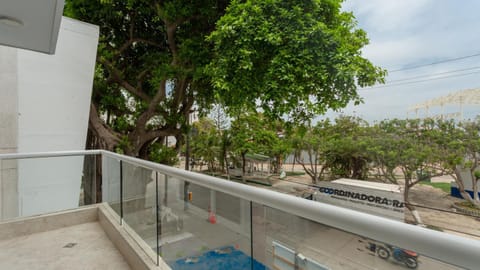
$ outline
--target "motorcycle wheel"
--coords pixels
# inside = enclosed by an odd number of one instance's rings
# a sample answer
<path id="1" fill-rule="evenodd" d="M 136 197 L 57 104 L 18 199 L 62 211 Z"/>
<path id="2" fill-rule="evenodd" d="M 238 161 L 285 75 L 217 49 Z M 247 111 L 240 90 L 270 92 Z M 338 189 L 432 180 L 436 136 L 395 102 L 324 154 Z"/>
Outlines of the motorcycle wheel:
<path id="1" fill-rule="evenodd" d="M 407 267 L 411 269 L 416 269 L 418 265 L 418 263 L 416 259 L 414 258 L 405 258 L 404 262 Z"/>
<path id="2" fill-rule="evenodd" d="M 386 260 L 387 259 L 390 257 L 390 252 L 386 249 L 382 247 L 378 247 L 377 253 L 379 257 Z"/>

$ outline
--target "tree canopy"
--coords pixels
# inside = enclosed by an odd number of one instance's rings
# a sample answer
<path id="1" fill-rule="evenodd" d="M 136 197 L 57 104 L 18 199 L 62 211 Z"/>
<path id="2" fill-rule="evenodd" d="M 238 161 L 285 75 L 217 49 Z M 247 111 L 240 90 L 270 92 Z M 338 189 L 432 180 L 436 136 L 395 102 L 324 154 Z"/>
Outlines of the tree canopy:
<path id="1" fill-rule="evenodd" d="M 156 141 L 170 135 L 175 136 L 181 141 L 181 136 L 187 129 L 187 120 L 194 104 L 210 104 L 213 96 L 210 90 L 210 84 L 202 70 L 209 62 L 212 56 L 210 43 L 205 38 L 215 27 L 216 22 L 223 14 L 228 2 L 208 0 L 194 1 L 105 0 L 101 1 L 83 0 L 67 0 L 65 14 L 100 26 L 100 37 L 98 49 L 97 64 L 90 119 L 89 129 L 100 143 L 97 147 L 120 150 L 129 155 L 148 157 L 148 149 Z"/>
<path id="2" fill-rule="evenodd" d="M 233 109 L 247 105 L 252 109 L 260 107 L 267 116 L 289 116 L 293 119 L 300 120 L 310 119 L 312 115 L 324 113 L 328 108 L 338 109 L 346 106 L 351 100 L 358 104 L 361 100 L 356 90 L 358 86 L 366 86 L 382 81 L 385 72 L 361 56 L 361 50 L 368 42 L 365 31 L 356 28 L 356 22 L 352 14 L 340 11 L 342 1 L 321 0 L 299 1 L 266 0 L 260 1 L 241 1 L 235 0 L 230 3 L 225 15 L 220 18 L 216 28 L 208 38 L 214 45 L 215 56 L 207 67 L 218 97 L 228 106 Z"/>
<path id="3" fill-rule="evenodd" d="M 356 87 L 370 85 L 382 80 L 385 72 L 361 56 L 361 48 L 368 43 L 365 32 L 357 28 L 353 15 L 340 11 L 341 0 L 282 1 L 278 0 L 243 1 L 211 0 L 188 1 L 182 0 L 154 1 L 150 0 L 66 0 L 66 15 L 100 26 L 100 37 L 89 127 L 92 146 L 122 151 L 127 154 L 149 159 L 149 148 L 169 135 L 176 136 L 178 142 L 182 142 L 188 128 L 188 116 L 193 108 L 202 111 L 215 103 L 225 104 L 229 112 L 237 112 L 245 107 L 262 110 L 267 117 L 286 117 L 304 120 L 329 108 L 337 109 L 346 105 L 349 101 L 360 102 Z"/>

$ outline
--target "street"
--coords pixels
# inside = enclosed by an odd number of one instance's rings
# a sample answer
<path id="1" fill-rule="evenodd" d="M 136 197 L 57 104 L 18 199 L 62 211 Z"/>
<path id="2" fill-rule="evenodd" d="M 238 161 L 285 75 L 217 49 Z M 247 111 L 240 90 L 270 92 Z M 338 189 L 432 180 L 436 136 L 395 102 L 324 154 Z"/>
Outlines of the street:
<path id="1" fill-rule="evenodd" d="M 254 258 L 273 270 L 272 242 L 280 243 L 303 255 L 332 269 L 408 269 L 404 263 L 397 261 L 391 256 L 386 260 L 382 259 L 375 253 L 368 249 L 369 240 L 353 234 L 342 231 L 298 217 L 294 215 L 254 203 L 252 208 L 253 232 L 253 252 Z M 235 230 L 240 235 L 250 235 L 249 226 L 245 226 L 245 222 L 249 215 L 241 214 L 242 200 L 220 192 L 216 192 L 216 212 L 217 220 L 216 224 L 210 224 L 207 220 L 211 193 L 209 189 L 190 184 L 189 191 L 193 193 L 189 209 L 184 213 L 184 217 L 189 216 L 188 221 L 184 220 L 185 227 L 176 234 L 191 233 L 188 239 L 179 239 L 177 244 L 173 242 L 169 244 L 174 250 L 176 246 L 191 245 L 195 239 L 201 239 L 202 245 L 211 248 L 218 248 L 219 243 L 232 241 L 221 241 L 221 239 L 231 239 Z M 421 255 L 418 259 L 418 269 L 442 269 L 459 269 L 436 260 Z M 170 178 L 168 186 L 169 200 L 178 205 L 183 199 L 183 188 L 176 179 Z M 250 254 L 250 246 L 245 242 L 239 245 L 245 254 Z M 176 213 L 184 210 L 172 204 Z M 215 237 L 203 237 L 206 235 L 214 235 Z M 171 249 L 169 253 L 173 255 L 175 251 Z M 165 188 L 161 183 L 160 189 Z M 239 222 L 243 219 L 244 223 Z"/>

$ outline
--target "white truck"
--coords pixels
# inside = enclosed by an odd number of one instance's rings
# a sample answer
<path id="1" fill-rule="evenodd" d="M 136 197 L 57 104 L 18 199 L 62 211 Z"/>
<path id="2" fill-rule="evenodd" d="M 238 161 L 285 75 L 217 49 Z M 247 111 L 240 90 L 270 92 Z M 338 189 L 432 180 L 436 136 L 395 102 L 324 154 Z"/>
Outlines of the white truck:
<path id="1" fill-rule="evenodd" d="M 329 182 L 320 182 L 317 186 L 312 198 L 313 200 L 343 207 L 396 220 L 404 221 L 404 204 L 402 187 L 398 185 L 343 178 Z"/>

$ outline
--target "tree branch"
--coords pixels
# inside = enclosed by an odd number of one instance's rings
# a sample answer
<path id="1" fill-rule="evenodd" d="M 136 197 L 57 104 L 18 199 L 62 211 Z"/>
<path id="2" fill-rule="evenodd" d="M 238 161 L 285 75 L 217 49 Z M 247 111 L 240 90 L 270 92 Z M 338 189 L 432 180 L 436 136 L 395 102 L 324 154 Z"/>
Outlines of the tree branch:
<path id="1" fill-rule="evenodd" d="M 175 34 L 177 25 L 173 23 L 174 24 L 169 23 L 171 24 L 166 24 L 167 36 L 168 45 L 173 57 L 172 61 L 172 65 L 176 65 L 177 61 L 177 47 L 175 39 Z"/>
<path id="2" fill-rule="evenodd" d="M 160 84 L 160 86 L 157 92 L 153 98 L 149 102 L 148 108 L 139 116 L 136 122 L 137 129 L 135 130 L 144 130 L 147 122 L 151 118 L 155 115 L 156 109 L 156 108 L 160 102 L 166 98 L 166 80 L 163 80 Z M 141 133 L 144 131 L 140 131 L 137 133 Z M 140 127 L 140 129 L 137 128 Z"/>
<path id="3" fill-rule="evenodd" d="M 111 62 L 103 58 L 99 57 L 97 57 L 97 61 L 106 67 L 111 72 L 110 76 L 113 81 L 117 83 L 130 93 L 138 97 L 147 102 L 151 101 L 150 100 L 150 97 L 141 91 L 140 91 L 135 87 L 122 78 L 122 72 L 116 68 L 114 66 Z"/>
<path id="4" fill-rule="evenodd" d="M 180 130 L 173 128 L 169 127 L 171 128 L 165 128 L 154 130 L 147 132 L 144 138 L 147 140 L 145 141 L 151 140 L 155 138 L 169 136 L 173 136 L 181 134 Z"/>
<path id="5" fill-rule="evenodd" d="M 95 133 L 97 137 L 102 139 L 105 142 L 107 150 L 112 150 L 120 141 L 120 135 L 114 131 L 103 122 L 100 118 L 97 110 L 93 102 L 90 107 L 89 126 L 94 133 Z"/>

